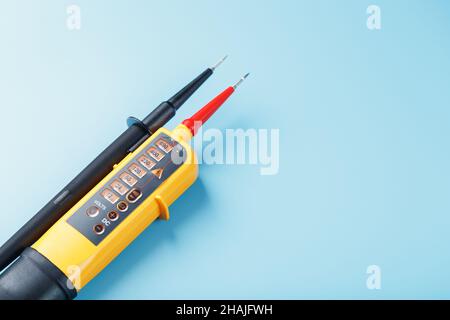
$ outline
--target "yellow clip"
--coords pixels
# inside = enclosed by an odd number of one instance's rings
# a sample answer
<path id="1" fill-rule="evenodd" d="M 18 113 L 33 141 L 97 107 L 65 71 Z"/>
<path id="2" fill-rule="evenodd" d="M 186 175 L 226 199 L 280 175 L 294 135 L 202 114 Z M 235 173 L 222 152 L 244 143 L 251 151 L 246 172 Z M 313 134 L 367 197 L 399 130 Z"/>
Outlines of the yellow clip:
<path id="1" fill-rule="evenodd" d="M 169 209 L 167 205 L 161 196 L 159 196 L 159 195 L 155 197 L 155 199 L 159 206 L 160 210 L 160 215 L 159 217 L 160 219 L 169 220 L 170 216 L 169 213 Z"/>

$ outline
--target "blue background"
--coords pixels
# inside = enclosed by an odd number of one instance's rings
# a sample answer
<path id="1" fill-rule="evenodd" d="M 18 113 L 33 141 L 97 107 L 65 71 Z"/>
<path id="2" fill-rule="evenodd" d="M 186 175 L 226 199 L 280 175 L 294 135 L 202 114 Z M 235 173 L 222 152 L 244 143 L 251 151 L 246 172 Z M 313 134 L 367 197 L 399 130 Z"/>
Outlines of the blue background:
<path id="1" fill-rule="evenodd" d="M 450 76 L 450 4 L 445 0 L 303 1 L 108 1 L 104 0 L 44 1 L 7 1 L 0 4 L 0 72 L 2 207 L 0 214 L 0 242 L 4 241 L 125 129 L 124 119 L 131 114 L 140 117 L 226 53 L 229 59 L 168 125 L 169 129 L 248 70 L 252 75 L 227 104 L 207 125 L 211 128 L 280 128 L 280 172 L 274 176 L 260 176 L 258 166 L 202 166 L 199 180 L 171 208 L 171 221 L 158 221 L 148 229 L 79 294 L 79 299 L 173 298 L 450 298 L 450 196 L 449 162 Z M 70 32 L 66 27 L 66 6 L 73 3 L 81 6 L 82 30 Z M 371 3 L 381 6 L 382 30 L 372 32 L 366 28 L 367 8 Z M 374 263 L 382 269 L 382 290 L 368 290 L 366 268 Z"/>

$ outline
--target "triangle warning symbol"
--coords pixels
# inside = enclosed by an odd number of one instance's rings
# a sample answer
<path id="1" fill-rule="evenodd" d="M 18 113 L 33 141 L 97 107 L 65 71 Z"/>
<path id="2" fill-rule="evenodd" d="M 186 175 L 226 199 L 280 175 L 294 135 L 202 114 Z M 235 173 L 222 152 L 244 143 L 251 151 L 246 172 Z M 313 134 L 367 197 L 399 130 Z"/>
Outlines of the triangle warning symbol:
<path id="1" fill-rule="evenodd" d="M 164 168 L 158 168 L 151 171 L 151 173 L 155 175 L 158 179 L 161 179 L 163 172 Z"/>

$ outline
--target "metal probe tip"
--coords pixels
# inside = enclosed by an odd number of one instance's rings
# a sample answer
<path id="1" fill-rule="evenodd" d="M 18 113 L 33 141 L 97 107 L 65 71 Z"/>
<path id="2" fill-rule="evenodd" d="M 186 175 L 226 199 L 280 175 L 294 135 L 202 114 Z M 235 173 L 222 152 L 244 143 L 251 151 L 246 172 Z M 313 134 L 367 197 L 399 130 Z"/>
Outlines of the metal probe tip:
<path id="1" fill-rule="evenodd" d="M 250 73 L 245 74 L 240 80 L 239 78 L 239 81 L 237 83 L 232 86 L 235 90 L 247 77 L 248 77 Z"/>
<path id="2" fill-rule="evenodd" d="M 225 55 L 222 59 L 218 61 L 215 65 L 210 68 L 213 71 L 217 68 L 227 59 L 228 55 Z"/>

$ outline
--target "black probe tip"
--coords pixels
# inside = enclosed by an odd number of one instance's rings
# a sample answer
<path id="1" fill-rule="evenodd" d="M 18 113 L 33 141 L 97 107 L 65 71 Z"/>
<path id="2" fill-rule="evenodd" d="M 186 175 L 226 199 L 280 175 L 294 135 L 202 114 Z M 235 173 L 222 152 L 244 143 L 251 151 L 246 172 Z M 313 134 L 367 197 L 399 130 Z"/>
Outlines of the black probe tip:
<path id="1" fill-rule="evenodd" d="M 226 55 L 221 59 L 220 59 L 216 64 L 209 68 L 210 69 L 213 71 L 216 69 L 227 59 L 228 55 Z"/>

